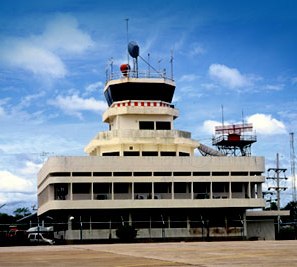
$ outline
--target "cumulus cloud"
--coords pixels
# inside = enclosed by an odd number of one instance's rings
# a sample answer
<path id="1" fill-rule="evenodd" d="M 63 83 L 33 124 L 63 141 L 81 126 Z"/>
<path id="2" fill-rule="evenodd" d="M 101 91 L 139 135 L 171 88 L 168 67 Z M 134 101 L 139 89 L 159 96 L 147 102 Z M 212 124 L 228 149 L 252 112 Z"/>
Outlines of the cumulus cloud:
<path id="1" fill-rule="evenodd" d="M 100 81 L 93 83 L 86 86 L 85 91 L 86 89 L 86 93 L 91 93 L 97 91 L 101 88 L 103 87 L 103 83 Z"/>
<path id="2" fill-rule="evenodd" d="M 85 111 L 98 112 L 104 111 L 107 107 L 106 103 L 103 101 L 99 101 L 93 98 L 94 97 L 88 98 L 82 98 L 76 94 L 74 94 L 69 96 L 65 96 L 65 97 L 60 95 L 55 98 L 55 100 L 53 100 L 49 101 L 49 104 L 53 105 L 59 108 L 68 114 L 78 116 L 76 117 L 82 118 L 82 116 L 81 111 Z"/>
<path id="3" fill-rule="evenodd" d="M 284 84 L 268 84 L 264 86 L 264 89 L 271 91 L 279 91 L 283 89 L 284 88 Z"/>
<path id="4" fill-rule="evenodd" d="M 257 114 L 259 113 L 246 117 L 246 121 L 253 124 L 253 129 L 256 130 L 257 134 L 268 135 L 282 134 L 286 134 L 287 132 L 284 123 L 274 118 L 270 115 L 262 114 Z M 215 125 L 216 126 L 222 125 L 222 122 L 211 120 L 207 120 L 203 122 L 202 131 L 208 134 L 214 134 L 215 129 Z M 226 125 L 233 124 L 240 124 L 243 122 L 238 122 L 234 123 L 226 121 L 224 124 Z"/>
<path id="5" fill-rule="evenodd" d="M 29 71 L 37 75 L 48 75 L 54 78 L 60 78 L 65 76 L 67 72 L 64 64 L 60 58 L 52 52 L 41 47 L 33 45 L 30 41 L 26 40 L 19 41 L 17 40 L 12 40 L 9 46 L 3 47 L 0 52 L 0 59 L 5 63 L 13 67 L 15 67 Z"/>
<path id="6" fill-rule="evenodd" d="M 284 123 L 274 118 L 273 119 L 271 115 L 263 114 L 256 114 L 252 115 L 247 118 L 247 122 L 253 124 L 255 130 L 260 134 L 270 135 L 279 134 L 286 134 L 287 132 Z"/>
<path id="7" fill-rule="evenodd" d="M 30 161 L 26 161 L 25 164 L 24 169 L 23 167 L 20 171 L 20 173 L 23 175 L 36 177 L 38 172 L 41 168 L 42 167 L 42 163 L 37 163 Z"/>
<path id="8" fill-rule="evenodd" d="M 214 134 L 215 130 L 215 126 L 221 125 L 222 123 L 217 121 L 211 120 L 207 120 L 203 122 L 202 131 L 207 134 Z"/>
<path id="9" fill-rule="evenodd" d="M 190 51 L 190 55 L 193 56 L 201 55 L 205 53 L 205 50 L 201 44 L 199 44 L 195 43 Z"/>
<path id="10" fill-rule="evenodd" d="M 12 67 L 19 68 L 31 72 L 36 75 L 48 76 L 51 78 L 63 78 L 67 73 L 67 69 L 62 59 L 61 55 L 64 53 L 70 53 L 75 54 L 80 53 L 93 46 L 93 42 L 90 36 L 82 31 L 78 27 L 78 23 L 75 18 L 68 15 L 59 15 L 48 23 L 43 33 L 39 35 L 31 35 L 27 37 L 19 38 L 5 38 L 0 44 L 0 60 L 2 63 Z"/>
<path id="11" fill-rule="evenodd" d="M 212 64 L 209 68 L 209 74 L 212 79 L 218 82 L 231 89 L 242 88 L 244 87 L 251 86 L 252 82 L 251 81 L 247 76 L 242 74 L 235 68 L 230 68 L 227 66 L 220 64 Z"/>
<path id="12" fill-rule="evenodd" d="M 198 75 L 192 74 L 185 74 L 187 75 L 183 75 L 179 80 L 179 82 L 191 82 L 196 80 L 200 77 Z"/>
<path id="13" fill-rule="evenodd" d="M 94 45 L 94 43 L 89 35 L 79 29 L 79 25 L 76 19 L 72 16 L 63 14 L 59 14 L 51 21 L 46 25 L 46 29 L 42 35 L 32 38 L 33 41 L 42 46 L 47 48 L 51 51 L 60 51 L 70 53 L 81 53 Z"/>
<path id="14" fill-rule="evenodd" d="M 10 193 L 27 193 L 34 192 L 34 187 L 31 181 L 25 179 L 17 176 L 8 171 L 0 171 L 0 192 L 3 193 L 3 192 Z"/>
<path id="15" fill-rule="evenodd" d="M 5 116 L 6 114 L 6 113 L 3 107 L 0 106 L 0 118 Z"/>

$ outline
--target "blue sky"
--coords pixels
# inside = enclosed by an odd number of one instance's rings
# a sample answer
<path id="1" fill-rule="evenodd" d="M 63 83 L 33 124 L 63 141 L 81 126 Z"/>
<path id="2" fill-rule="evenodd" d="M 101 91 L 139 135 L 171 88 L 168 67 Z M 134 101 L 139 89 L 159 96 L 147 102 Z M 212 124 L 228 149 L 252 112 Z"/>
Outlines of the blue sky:
<path id="1" fill-rule="evenodd" d="M 0 0 L 0 196 L 0 205 L 6 203 L 0 212 L 10 212 L 20 206 L 30 207 L 36 203 L 36 178 L 38 170 L 48 155 L 84 155 L 83 148 L 98 131 L 109 129 L 101 121 L 101 116 L 106 107 L 102 92 L 106 68 L 112 57 L 115 68 L 126 61 L 126 26 L 125 19 L 129 17 L 129 39 L 138 42 L 141 54 L 145 59 L 150 52 L 150 61 L 156 68 L 165 67 L 170 73 L 170 55 L 173 50 L 174 62 L 174 77 L 177 85 L 174 101 L 175 106 L 180 110 L 180 116 L 175 122 L 175 128 L 192 132 L 193 137 L 210 146 L 214 126 L 221 123 L 221 106 L 224 106 L 225 123 L 237 123 L 242 121 L 242 113 L 245 121 L 253 123 L 259 140 L 252 148 L 252 154 L 266 157 L 266 168 L 275 166 L 276 153 L 280 154 L 281 167 L 289 168 L 286 175 L 290 176 L 290 154 L 289 133 L 297 130 L 297 55 L 296 51 L 297 31 L 297 2 L 292 0 L 274 1 L 227 1 L 176 0 L 164 1 L 95 1 L 91 0 L 77 1 L 64 0 L 54 1 L 30 1 Z M 282 194 L 283 202 L 291 201 L 291 194 L 289 189 Z M 286 186 L 291 187 L 290 178 Z"/>

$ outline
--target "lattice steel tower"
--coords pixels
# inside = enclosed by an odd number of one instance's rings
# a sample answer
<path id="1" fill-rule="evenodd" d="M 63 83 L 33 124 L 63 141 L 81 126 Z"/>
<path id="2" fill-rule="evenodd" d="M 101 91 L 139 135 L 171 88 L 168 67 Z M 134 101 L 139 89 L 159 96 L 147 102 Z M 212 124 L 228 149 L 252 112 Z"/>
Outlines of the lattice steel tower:
<path id="1" fill-rule="evenodd" d="M 252 124 L 248 123 L 243 123 L 241 124 L 237 124 L 217 126 L 215 128 L 215 136 L 213 137 L 212 144 L 215 145 L 222 154 L 232 156 L 251 156 L 251 145 L 257 140 L 256 135 L 252 134 L 253 130 Z"/>

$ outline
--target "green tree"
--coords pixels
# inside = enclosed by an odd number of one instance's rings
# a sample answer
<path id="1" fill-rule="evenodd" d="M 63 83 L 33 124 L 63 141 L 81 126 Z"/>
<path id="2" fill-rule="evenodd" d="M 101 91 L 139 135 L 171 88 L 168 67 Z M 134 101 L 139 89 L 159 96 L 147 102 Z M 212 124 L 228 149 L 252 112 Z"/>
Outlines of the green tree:
<path id="1" fill-rule="evenodd" d="M 284 239 L 297 239 L 297 202 L 292 201 L 288 203 L 287 204 L 283 209 L 284 210 L 288 210 L 290 211 L 290 215 L 288 216 L 284 216 L 281 218 L 282 222 L 281 233 L 281 238 Z"/>
<path id="2" fill-rule="evenodd" d="M 124 242 L 129 242 L 133 241 L 136 237 L 137 235 L 137 231 L 134 227 L 127 224 L 121 226 L 116 230 L 116 234 L 119 239 Z"/>
<path id="3" fill-rule="evenodd" d="M 12 216 L 5 213 L 0 213 L 0 231 L 3 231 L 8 229 L 9 225 L 15 223 L 15 218 Z"/>
<path id="4" fill-rule="evenodd" d="M 13 210 L 13 214 L 14 214 L 16 219 L 18 219 L 22 218 L 31 214 L 31 213 L 29 209 L 30 208 L 25 207 L 21 207 L 23 208 L 17 208 L 14 212 Z"/>

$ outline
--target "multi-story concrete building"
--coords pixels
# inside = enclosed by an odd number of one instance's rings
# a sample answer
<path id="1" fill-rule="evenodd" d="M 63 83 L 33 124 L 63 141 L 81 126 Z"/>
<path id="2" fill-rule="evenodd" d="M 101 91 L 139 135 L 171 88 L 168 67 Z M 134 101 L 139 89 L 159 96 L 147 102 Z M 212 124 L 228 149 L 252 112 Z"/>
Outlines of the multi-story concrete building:
<path id="1" fill-rule="evenodd" d="M 137 238 L 184 238 L 203 239 L 207 237 L 234 238 L 243 238 L 247 236 L 246 209 L 263 208 L 265 204 L 261 190 L 264 180 L 264 158 L 252 156 L 226 156 L 201 144 L 191 138 L 191 133 L 174 129 L 174 120 L 179 117 L 179 112 L 172 103 L 175 87 L 173 79 L 159 73 L 155 76 L 150 73 L 142 74 L 123 64 L 121 76 L 109 75 L 103 92 L 109 106 L 103 116 L 103 121 L 109 124 L 109 130 L 97 134 L 85 148 L 89 156 L 57 157 L 50 157 L 45 163 L 38 175 L 38 215 L 42 217 L 50 216 L 57 222 L 64 223 L 68 226 L 58 233 L 66 239 L 105 239 L 116 238 L 116 230 L 122 225 L 129 224 L 137 229 Z M 206 156 L 199 156 L 194 152 L 200 147 Z"/>

